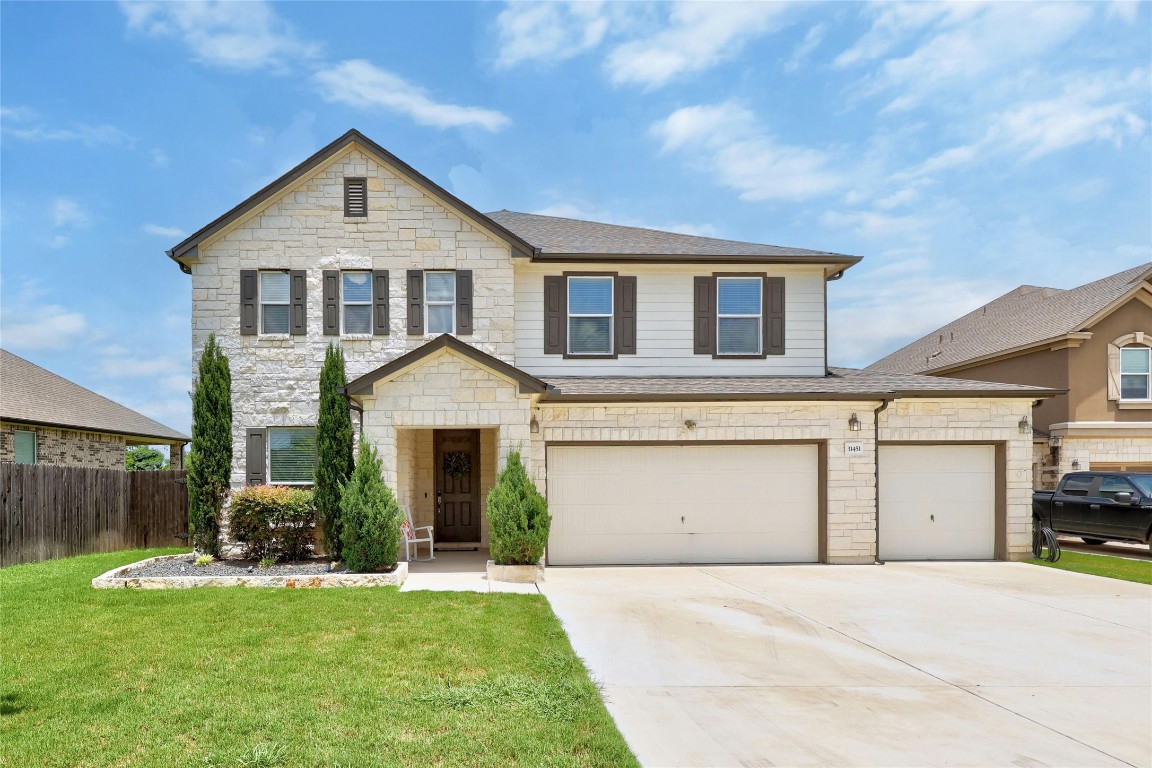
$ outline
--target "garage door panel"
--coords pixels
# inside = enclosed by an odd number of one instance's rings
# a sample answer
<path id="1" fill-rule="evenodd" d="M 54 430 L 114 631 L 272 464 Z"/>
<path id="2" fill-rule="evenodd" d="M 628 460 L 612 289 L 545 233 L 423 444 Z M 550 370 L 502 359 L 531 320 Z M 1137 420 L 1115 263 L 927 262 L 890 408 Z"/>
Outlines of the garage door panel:
<path id="1" fill-rule="evenodd" d="M 995 447 L 988 445 L 928 445 L 906 446 L 886 445 L 880 447 L 880 529 L 879 552 L 881 558 L 893 560 L 957 559 L 993 559 L 995 550 Z"/>
<path id="2" fill-rule="evenodd" d="M 811 562 L 818 559 L 818 457 L 815 445 L 736 445 L 704 446 L 549 446 L 548 451 L 548 492 L 553 521 L 548 557 L 552 564 L 723 562 Z"/>

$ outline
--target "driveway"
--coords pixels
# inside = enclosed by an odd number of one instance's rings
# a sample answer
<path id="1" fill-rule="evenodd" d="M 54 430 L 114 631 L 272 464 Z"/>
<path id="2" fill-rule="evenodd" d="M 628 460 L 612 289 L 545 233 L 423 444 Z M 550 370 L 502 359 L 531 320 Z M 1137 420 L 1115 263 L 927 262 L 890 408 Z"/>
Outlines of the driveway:
<path id="1" fill-rule="evenodd" d="M 1152 766 L 1152 587 L 1021 564 L 1003 563 L 925 563 L 876 566 L 735 566 L 643 568 L 550 568 L 542 588 L 595 679 L 602 684 L 607 705 L 631 747 L 645 766 L 929 766 Z"/>

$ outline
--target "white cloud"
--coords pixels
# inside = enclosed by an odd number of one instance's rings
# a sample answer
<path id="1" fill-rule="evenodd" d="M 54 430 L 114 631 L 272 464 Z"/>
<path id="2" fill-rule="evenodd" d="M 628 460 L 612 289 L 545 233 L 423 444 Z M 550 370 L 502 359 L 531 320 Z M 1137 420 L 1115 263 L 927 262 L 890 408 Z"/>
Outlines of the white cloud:
<path id="1" fill-rule="evenodd" d="M 4 135 L 20 140 L 32 142 L 78 142 L 90 147 L 102 145 L 131 145 L 135 140 L 119 128 L 108 124 L 92 125 L 81 123 L 74 123 L 67 127 L 55 127 L 47 125 L 37 111 L 26 107 L 0 107 L 0 129 Z"/>
<path id="2" fill-rule="evenodd" d="M 466 126 L 475 126 L 491 131 L 498 131 L 511 123 L 507 116 L 495 110 L 436 102 L 428 96 L 425 90 L 406 81 L 397 75 L 377 67 L 367 60 L 355 59 L 328 66 L 316 73 L 312 78 L 321 88 L 321 95 L 329 101 L 340 103 L 366 110 L 383 109 L 406 115 L 418 123 L 439 128 Z"/>
<path id="3" fill-rule="evenodd" d="M 671 5 L 665 27 L 645 38 L 631 40 L 616 47 L 608 56 L 606 66 L 613 83 L 636 83 L 650 88 L 661 86 L 677 76 L 707 69 L 736 56 L 751 39 L 776 31 L 789 23 L 791 7 L 788 3 L 723 3 L 679 2 Z"/>
<path id="4" fill-rule="evenodd" d="M 57 304 L 43 302 L 46 292 L 33 281 L 24 284 L 19 292 L 0 306 L 0 347 L 14 351 L 28 351 L 67 348 L 89 337 L 91 329 L 82 313 Z"/>
<path id="5" fill-rule="evenodd" d="M 602 2 L 515 2 L 507 4 L 496 20 L 499 37 L 499 54 L 496 61 L 496 67 L 507 68 L 530 60 L 551 61 L 562 61 L 576 56 L 599 45 L 608 31 L 610 19 Z"/>
<path id="6" fill-rule="evenodd" d="M 144 224 L 141 228 L 145 233 L 170 238 L 180 238 L 185 235 L 184 231 L 177 227 L 168 227 L 152 224 Z"/>
<path id="7" fill-rule="evenodd" d="M 299 62 L 316 58 L 321 51 L 318 45 L 299 39 L 290 24 L 275 14 L 267 3 L 254 0 L 247 2 L 208 2 L 202 1 L 170 2 L 121 2 L 120 7 L 127 19 L 129 30 L 159 37 L 176 37 L 189 47 L 199 62 L 236 70 L 249 70 L 265 68 L 284 70 Z"/>
<path id="8" fill-rule="evenodd" d="M 804 38 L 794 49 L 788 60 L 784 64 L 785 72 L 793 72 L 797 70 L 814 50 L 818 47 L 825 37 L 828 28 L 826 24 L 821 23 L 813 26 L 808 30 Z"/>
<path id="9" fill-rule="evenodd" d="M 152 166 L 160 168 L 169 166 L 169 157 L 166 152 L 161 149 L 155 148 L 150 151 Z"/>
<path id="10" fill-rule="evenodd" d="M 88 226 L 91 222 L 91 215 L 80 203 L 70 198 L 61 197 L 54 200 L 52 206 L 53 225 L 58 228 L 80 228 Z"/>
<path id="11" fill-rule="evenodd" d="M 681 108 L 652 126 L 650 133 L 662 142 L 662 152 L 685 152 L 695 165 L 712 174 L 718 183 L 738 191 L 741 199 L 749 201 L 797 201 L 825 195 L 842 188 L 847 180 L 843 172 L 833 168 L 834 158 L 820 149 L 781 143 L 774 138 L 765 126 L 760 125 L 750 110 L 730 102 L 718 105 L 703 105 Z"/>

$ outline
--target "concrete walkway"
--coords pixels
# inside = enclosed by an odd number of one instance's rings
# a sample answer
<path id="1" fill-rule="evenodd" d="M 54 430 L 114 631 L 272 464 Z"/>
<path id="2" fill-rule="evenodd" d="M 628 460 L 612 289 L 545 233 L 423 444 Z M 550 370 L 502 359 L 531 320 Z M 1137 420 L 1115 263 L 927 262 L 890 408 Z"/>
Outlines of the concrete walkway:
<path id="1" fill-rule="evenodd" d="M 542 590 L 563 622 L 577 653 L 585 660 L 625 738 L 644 765 L 702 768 L 725 766 L 1152 766 L 1152 587 L 1026 565 L 1005 563 L 891 564 L 883 566 L 783 566 L 550 569 Z"/>
<path id="2" fill-rule="evenodd" d="M 536 585 L 504 582 L 489 582 L 486 574 L 488 549 L 458 551 L 446 550 L 437 551 L 435 559 L 428 561 L 409 561 L 409 575 L 400 591 L 414 591 L 419 590 L 440 591 L 501 592 L 506 593 L 539 594 Z"/>

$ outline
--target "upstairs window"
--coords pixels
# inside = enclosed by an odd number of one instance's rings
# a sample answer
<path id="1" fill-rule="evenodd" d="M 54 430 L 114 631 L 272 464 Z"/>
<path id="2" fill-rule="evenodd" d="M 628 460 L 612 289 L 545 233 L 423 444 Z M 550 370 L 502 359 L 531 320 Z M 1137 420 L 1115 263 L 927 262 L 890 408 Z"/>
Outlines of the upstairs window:
<path id="1" fill-rule="evenodd" d="M 344 178 L 344 216 L 348 218 L 367 217 L 367 197 L 366 178 Z"/>
<path id="2" fill-rule="evenodd" d="M 429 271 L 424 273 L 425 280 L 426 332 L 432 334 L 455 333 L 456 301 L 456 273 L 452 271 Z"/>
<path id="3" fill-rule="evenodd" d="M 261 271 L 260 276 L 259 292 L 261 333 L 270 334 L 287 334 L 290 330 L 290 276 L 287 272 L 275 271 Z"/>
<path id="4" fill-rule="evenodd" d="M 33 464 L 37 463 L 37 447 L 36 432 L 29 430 L 15 430 L 13 434 L 14 448 L 14 462 L 18 464 Z"/>
<path id="5" fill-rule="evenodd" d="M 341 274 L 342 282 L 342 317 L 344 334 L 373 334 L 372 316 L 373 306 L 372 273 L 368 271 L 346 271 Z"/>
<path id="6" fill-rule="evenodd" d="M 316 430 L 312 427 L 300 428 L 271 428 L 267 429 L 269 482 L 273 484 L 310 484 L 314 482 L 317 454 Z"/>
<path id="7" fill-rule="evenodd" d="M 613 276 L 569 276 L 568 281 L 568 354 L 577 356 L 588 355 L 611 355 L 613 350 Z"/>
<path id="8" fill-rule="evenodd" d="M 1120 349 L 1120 400 L 1147 400 L 1152 399 L 1152 348 L 1141 346 L 1129 346 Z"/>
<path id="9" fill-rule="evenodd" d="M 763 325 L 762 303 L 763 293 L 762 279 L 758 277 L 717 277 L 717 354 L 741 356 L 761 354 L 761 332 Z"/>

